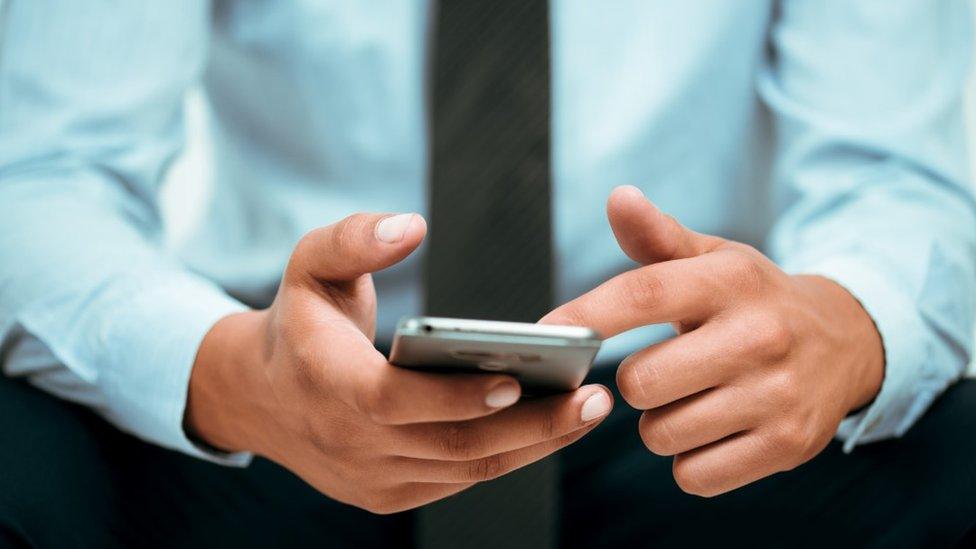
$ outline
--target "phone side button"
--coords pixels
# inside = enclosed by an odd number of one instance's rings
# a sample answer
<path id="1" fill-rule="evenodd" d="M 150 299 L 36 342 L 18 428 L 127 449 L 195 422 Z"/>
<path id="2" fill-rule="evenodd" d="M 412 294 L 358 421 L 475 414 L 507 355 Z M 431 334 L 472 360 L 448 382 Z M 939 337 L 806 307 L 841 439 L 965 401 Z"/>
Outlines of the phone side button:
<path id="1" fill-rule="evenodd" d="M 508 366 L 506 363 L 498 361 L 485 361 L 479 363 L 478 366 L 480 369 L 488 371 L 500 371 L 505 370 Z"/>

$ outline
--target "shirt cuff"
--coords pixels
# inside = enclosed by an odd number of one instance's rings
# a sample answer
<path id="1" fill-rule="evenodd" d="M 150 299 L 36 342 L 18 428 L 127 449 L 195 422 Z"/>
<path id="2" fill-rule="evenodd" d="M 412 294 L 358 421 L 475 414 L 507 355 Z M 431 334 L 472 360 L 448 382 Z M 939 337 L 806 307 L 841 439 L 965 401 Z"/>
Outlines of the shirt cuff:
<path id="1" fill-rule="evenodd" d="M 934 372 L 929 372 L 925 364 L 930 364 L 926 331 L 912 298 L 913 292 L 899 284 L 897 277 L 885 273 L 885 269 L 865 258 L 840 256 L 808 264 L 799 263 L 785 265 L 784 269 L 791 273 L 820 275 L 831 279 L 845 288 L 858 300 L 875 323 L 883 342 L 885 358 L 885 376 L 879 393 L 869 406 L 850 416 L 841 423 L 836 436 L 844 442 L 844 452 L 851 452 L 856 445 L 899 436 L 907 431 L 942 391 L 945 385 Z"/>
<path id="2" fill-rule="evenodd" d="M 118 312 L 101 334 L 108 341 L 125 341 L 125 345 L 113 345 L 116 353 L 111 360 L 117 367 L 104 369 L 102 375 L 103 388 L 109 399 L 106 416 L 120 428 L 158 445 L 223 465 L 245 467 L 253 457 L 248 453 L 224 453 L 195 442 L 188 437 L 183 428 L 191 371 L 200 345 L 204 337 L 216 322 L 227 315 L 247 310 L 245 306 L 203 281 L 181 279 L 179 283 L 156 285 L 153 290 L 136 294 L 126 308 L 130 313 Z M 151 329 L 144 314 L 139 311 L 151 311 L 166 318 L 152 318 L 151 324 L 166 329 Z"/>

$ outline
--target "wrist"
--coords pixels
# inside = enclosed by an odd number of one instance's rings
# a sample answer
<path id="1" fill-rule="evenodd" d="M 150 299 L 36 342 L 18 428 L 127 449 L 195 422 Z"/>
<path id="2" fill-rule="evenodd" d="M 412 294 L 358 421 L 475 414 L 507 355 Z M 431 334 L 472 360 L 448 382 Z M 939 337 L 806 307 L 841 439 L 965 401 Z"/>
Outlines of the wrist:
<path id="1" fill-rule="evenodd" d="M 845 416 L 870 404 L 880 391 L 885 371 L 885 357 L 882 339 L 874 321 L 855 296 L 837 282 L 819 275 L 800 275 L 796 276 L 816 289 L 818 302 L 828 304 L 827 317 L 842 343 L 841 352 L 847 357 L 840 357 L 839 362 L 845 365 L 848 392 L 845 408 Z"/>
<path id="2" fill-rule="evenodd" d="M 264 311 L 247 311 L 226 316 L 214 324 L 201 343 L 191 371 L 184 421 L 184 430 L 189 437 L 221 451 L 230 452 L 244 451 L 257 452 L 254 421 L 263 380 L 259 373 L 262 366 L 259 362 L 262 355 L 259 345 L 264 339 Z"/>

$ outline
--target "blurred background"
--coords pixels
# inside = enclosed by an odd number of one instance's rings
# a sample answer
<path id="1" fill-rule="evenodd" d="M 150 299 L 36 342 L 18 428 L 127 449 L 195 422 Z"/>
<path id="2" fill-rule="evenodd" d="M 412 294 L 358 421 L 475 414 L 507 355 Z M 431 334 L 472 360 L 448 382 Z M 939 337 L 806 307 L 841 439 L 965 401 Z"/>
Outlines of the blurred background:
<path id="1" fill-rule="evenodd" d="M 163 214 L 168 222 L 168 240 L 170 245 L 178 246 L 198 220 L 210 195 L 211 167 L 209 162 L 210 150 L 208 139 L 207 108 L 201 94 L 195 90 L 188 93 L 185 104 L 187 116 L 187 146 L 181 157 L 173 166 L 163 190 L 162 202 Z M 976 175 L 976 81 L 971 74 L 967 92 L 966 120 L 969 133 L 969 141 L 971 174 Z M 976 377 L 976 361 L 972 362 L 969 370 L 970 376 Z M 973 0 L 974 29 L 976 27 L 976 0 Z M 971 181 L 976 181 L 976 177 L 971 177 Z M 976 60 L 976 51 L 972 57 Z"/>

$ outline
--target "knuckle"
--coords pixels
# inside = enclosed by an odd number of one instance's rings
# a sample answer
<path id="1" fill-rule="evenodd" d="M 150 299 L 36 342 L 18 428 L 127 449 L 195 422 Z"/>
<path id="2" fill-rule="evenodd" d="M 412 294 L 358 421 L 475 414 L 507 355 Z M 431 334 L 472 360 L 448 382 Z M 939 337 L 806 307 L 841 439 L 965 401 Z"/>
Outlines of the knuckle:
<path id="1" fill-rule="evenodd" d="M 626 278 L 625 290 L 628 294 L 627 298 L 639 309 L 644 310 L 652 310 L 658 308 L 663 302 L 666 296 L 666 289 L 664 284 L 660 277 L 655 274 L 648 268 L 644 268 L 636 271 L 630 276 Z"/>
<path id="2" fill-rule="evenodd" d="M 680 489 L 687 494 L 705 497 L 709 497 L 714 494 L 705 479 L 704 471 L 692 461 L 680 458 L 676 458 L 673 463 L 672 472 L 674 480 Z"/>
<path id="3" fill-rule="evenodd" d="M 644 409 L 651 407 L 650 388 L 654 386 L 656 378 L 656 370 L 643 364 L 639 359 L 632 355 L 619 366 L 616 375 L 616 380 L 619 391 L 626 402 L 635 408 Z"/>
<path id="4" fill-rule="evenodd" d="M 794 409 L 799 402 L 802 394 L 801 389 L 794 373 L 787 370 L 775 372 L 770 376 L 768 383 L 770 384 L 769 392 L 779 404 L 782 409 L 788 411 Z"/>
<path id="5" fill-rule="evenodd" d="M 478 457 L 482 445 L 479 439 L 475 433 L 463 423 L 453 423 L 444 426 L 439 441 L 442 451 L 447 455 L 459 459 L 474 459 Z"/>
<path id="6" fill-rule="evenodd" d="M 738 248 L 731 251 L 728 257 L 728 266 L 729 272 L 735 282 L 737 289 L 742 292 L 757 293 L 762 289 L 766 274 L 763 263 L 761 263 L 752 249 L 746 248 Z"/>
<path id="7" fill-rule="evenodd" d="M 809 429 L 805 422 L 793 419 L 782 422 L 778 430 L 775 444 L 782 451 L 790 455 L 806 455 L 813 444 Z"/>
<path id="8" fill-rule="evenodd" d="M 471 481 L 480 482 L 494 479 L 500 476 L 504 473 L 504 463 L 500 455 L 496 454 L 468 462 L 466 478 Z"/>
<path id="9" fill-rule="evenodd" d="M 557 423 L 556 412 L 552 410 L 546 410 L 539 419 L 538 433 L 540 441 L 550 440 L 555 436 L 557 428 Z"/>
<path id="10" fill-rule="evenodd" d="M 365 222 L 365 216 L 358 214 L 353 214 L 341 220 L 334 225 L 330 234 L 330 246 L 333 250 L 340 251 L 351 251 L 357 249 L 357 237 L 360 234 Z"/>
<path id="11" fill-rule="evenodd" d="M 752 350 L 756 355 L 770 361 L 779 361 L 785 359 L 791 351 L 794 343 L 794 336 L 787 321 L 778 314 L 768 314 L 753 325 L 751 333 Z"/>
<path id="12" fill-rule="evenodd" d="M 673 455 L 677 453 L 678 445 L 678 438 L 674 424 L 667 414 L 655 416 L 645 412 L 641 419 L 640 431 L 641 437 L 645 445 L 651 452 L 662 456 Z"/>

